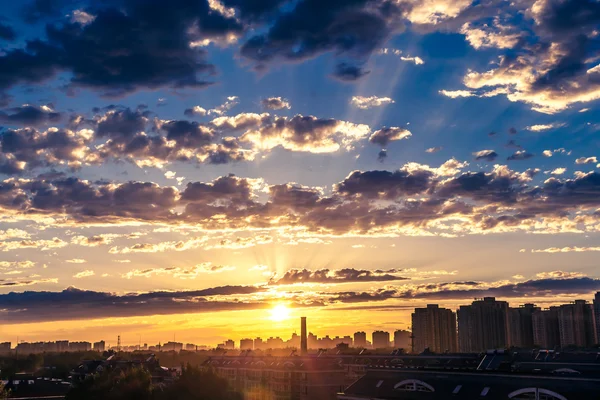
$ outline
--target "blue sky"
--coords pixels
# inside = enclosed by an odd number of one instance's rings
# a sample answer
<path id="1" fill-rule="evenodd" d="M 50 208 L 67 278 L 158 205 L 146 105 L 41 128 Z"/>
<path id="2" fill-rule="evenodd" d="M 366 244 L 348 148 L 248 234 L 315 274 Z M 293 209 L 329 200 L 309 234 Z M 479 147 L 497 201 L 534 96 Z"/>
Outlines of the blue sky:
<path id="1" fill-rule="evenodd" d="M 319 329 L 349 331 L 357 324 L 390 330 L 408 321 L 389 320 L 386 305 L 411 306 L 434 301 L 454 306 L 481 294 L 505 296 L 513 305 L 532 298 L 541 304 L 589 297 L 600 288 L 597 266 L 600 196 L 599 126 L 600 70 L 599 34 L 600 4 L 594 0 L 447 1 L 443 0 L 352 0 L 163 1 L 111 0 L 94 2 L 37 0 L 2 4 L 0 11 L 0 178 L 2 185 L 0 312 L 7 319 L 6 337 L 39 322 L 32 339 L 52 335 L 52 321 L 63 323 L 60 335 L 91 336 L 104 318 L 118 318 L 106 336 L 136 325 L 133 319 L 220 311 L 219 322 L 248 307 L 254 313 L 281 301 L 315 316 Z M 136 304 L 130 293 L 154 298 L 156 308 L 135 307 L 119 312 L 92 302 L 96 297 Z M 198 328 L 212 329 L 206 340 L 222 340 L 228 330 L 195 322 L 181 327 L 184 336 Z M 356 312 L 351 325 L 340 318 L 347 303 L 356 303 L 369 313 Z M 65 312 L 50 318 L 39 307 L 51 300 Z M 258 328 L 249 321 L 242 334 Z M 216 294 L 190 292 L 217 288 Z M 72 304 L 85 304 L 84 311 L 73 310 Z M 150 330 L 160 337 L 159 321 Z M 156 293 L 171 292 L 168 302 Z"/>

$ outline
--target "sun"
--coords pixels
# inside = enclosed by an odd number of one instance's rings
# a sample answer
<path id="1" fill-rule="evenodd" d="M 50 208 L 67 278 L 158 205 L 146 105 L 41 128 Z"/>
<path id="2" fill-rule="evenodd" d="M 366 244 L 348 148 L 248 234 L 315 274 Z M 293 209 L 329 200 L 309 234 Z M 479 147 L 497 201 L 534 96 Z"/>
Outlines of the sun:
<path id="1" fill-rule="evenodd" d="M 283 321 L 289 318 L 291 310 L 285 305 L 283 304 L 278 304 L 273 307 L 270 311 L 270 318 L 272 321 L 276 321 L 278 322 Z"/>

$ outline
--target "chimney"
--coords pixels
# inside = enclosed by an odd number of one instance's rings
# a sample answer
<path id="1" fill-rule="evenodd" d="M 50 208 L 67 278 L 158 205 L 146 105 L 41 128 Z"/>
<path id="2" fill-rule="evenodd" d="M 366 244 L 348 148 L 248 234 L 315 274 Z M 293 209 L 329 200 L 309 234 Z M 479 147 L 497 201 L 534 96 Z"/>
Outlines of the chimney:
<path id="1" fill-rule="evenodd" d="M 308 354 L 307 341 L 307 330 L 306 317 L 301 317 L 301 355 L 304 356 Z"/>

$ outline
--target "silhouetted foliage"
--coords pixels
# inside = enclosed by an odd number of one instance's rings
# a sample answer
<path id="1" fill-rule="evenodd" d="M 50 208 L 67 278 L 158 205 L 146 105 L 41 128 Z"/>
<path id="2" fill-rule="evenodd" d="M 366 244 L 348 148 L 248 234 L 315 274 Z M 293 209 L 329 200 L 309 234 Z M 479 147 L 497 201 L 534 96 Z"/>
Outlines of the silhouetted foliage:
<path id="1" fill-rule="evenodd" d="M 218 376 L 211 371 L 207 371 L 188 365 L 184 369 L 183 367 L 181 376 L 172 384 L 165 387 L 160 391 L 156 391 L 155 400 L 169 400 L 173 399 L 182 400 L 233 400 L 242 399 L 242 396 L 229 390 L 229 386 L 227 380 Z"/>
<path id="2" fill-rule="evenodd" d="M 125 370 L 114 369 L 91 375 L 82 382 L 77 384 L 67 395 L 65 400 L 148 400 L 152 399 L 152 392 L 153 388 L 150 373 L 146 370 L 142 368 L 133 368 Z"/>

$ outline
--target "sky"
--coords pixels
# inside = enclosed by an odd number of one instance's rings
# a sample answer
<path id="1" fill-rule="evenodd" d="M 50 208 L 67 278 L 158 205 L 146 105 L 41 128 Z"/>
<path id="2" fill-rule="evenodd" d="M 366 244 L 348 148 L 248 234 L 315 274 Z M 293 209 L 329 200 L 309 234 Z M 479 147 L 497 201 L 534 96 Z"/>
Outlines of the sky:
<path id="1" fill-rule="evenodd" d="M 435 302 L 451 309 L 483 296 L 497 296 L 515 306 L 531 301 L 543 307 L 580 298 L 590 300 L 599 288 L 600 217 L 600 2 L 593 0 L 137 0 L 30 0 L 0 4 L 0 341 L 81 340 L 133 343 L 172 340 L 213 345 L 229 338 L 285 336 L 299 330 L 298 316 L 308 316 L 309 330 L 320 335 L 346 335 L 358 331 L 409 329 L 411 309 Z M 273 318 L 272 308 L 288 308 L 289 318 Z"/>

